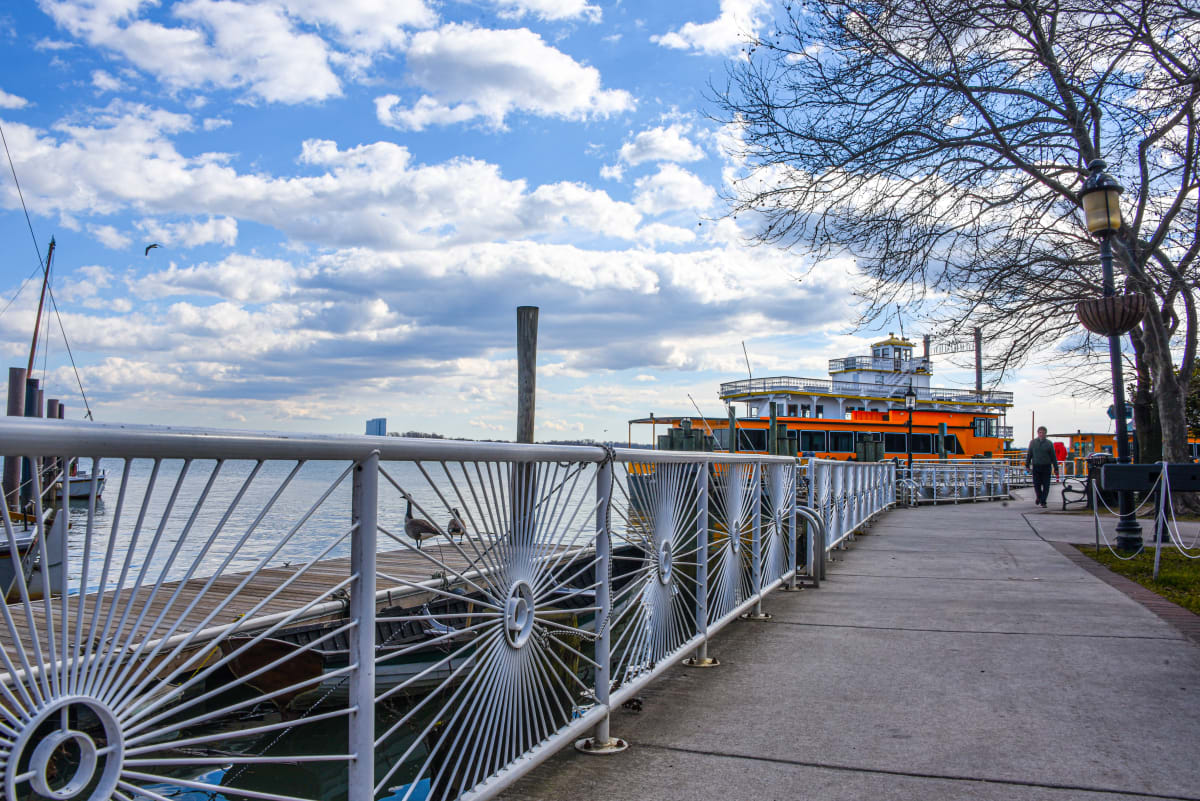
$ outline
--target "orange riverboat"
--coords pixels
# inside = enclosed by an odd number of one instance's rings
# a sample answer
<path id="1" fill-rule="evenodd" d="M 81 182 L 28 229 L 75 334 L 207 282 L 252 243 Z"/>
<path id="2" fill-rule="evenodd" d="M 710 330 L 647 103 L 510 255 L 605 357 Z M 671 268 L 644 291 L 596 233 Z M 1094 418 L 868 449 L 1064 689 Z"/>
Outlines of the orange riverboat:
<path id="1" fill-rule="evenodd" d="M 729 450 L 731 425 L 738 431 L 734 450 L 741 452 L 795 452 L 803 456 L 846 460 L 867 452 L 867 458 L 908 458 L 911 416 L 912 459 L 999 457 L 1011 444 L 1013 429 L 1005 424 L 1005 413 L 1013 404 L 1013 393 L 981 389 L 952 389 L 931 387 L 932 366 L 927 336 L 923 356 L 913 357 L 913 342 L 893 335 L 872 345 L 871 356 L 853 356 L 829 361 L 829 379 L 777 376 L 722 383 L 718 394 L 729 410 L 728 418 L 682 416 L 637 418 L 629 423 L 690 430 L 687 448 Z M 656 447 L 677 448 L 669 434 L 656 437 Z M 790 444 L 769 448 L 773 416 L 777 438 Z M 912 412 L 905 409 L 905 395 L 911 391 L 916 400 Z M 744 415 L 735 414 L 739 403 L 744 409 Z"/>

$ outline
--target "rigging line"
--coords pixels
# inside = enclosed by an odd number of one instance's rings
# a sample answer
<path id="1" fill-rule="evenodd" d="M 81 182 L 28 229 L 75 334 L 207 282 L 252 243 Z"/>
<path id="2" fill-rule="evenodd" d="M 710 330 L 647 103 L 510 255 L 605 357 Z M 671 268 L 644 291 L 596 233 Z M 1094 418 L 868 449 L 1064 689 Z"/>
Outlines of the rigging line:
<path id="1" fill-rule="evenodd" d="M 38 262 L 44 272 L 44 266 L 40 251 L 40 247 L 33 229 L 30 217 L 23 195 L 3 130 L 3 126 L 0 126 L 0 141 L 3 145 L 24 214 L 38 258 Z"/>
<path id="2" fill-rule="evenodd" d="M 14 295 L 5 305 L 0 311 L 1 317 L 16 301 L 37 272 L 40 270 L 40 267 L 34 267 L 30 272 L 29 276 L 22 280 Z"/>
<path id="3" fill-rule="evenodd" d="M 48 291 L 54 311 L 59 323 L 60 330 L 64 338 L 64 344 L 67 350 L 85 407 L 86 413 L 86 419 L 95 421 L 82 384 L 69 342 L 59 312 L 52 288 L 48 287 Z"/>

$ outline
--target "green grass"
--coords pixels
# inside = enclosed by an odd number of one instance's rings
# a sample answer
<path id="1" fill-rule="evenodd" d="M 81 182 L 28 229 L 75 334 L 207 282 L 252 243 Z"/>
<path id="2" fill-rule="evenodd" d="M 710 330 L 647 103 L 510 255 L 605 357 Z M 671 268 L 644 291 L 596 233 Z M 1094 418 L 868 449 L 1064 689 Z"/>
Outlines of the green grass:
<path id="1" fill-rule="evenodd" d="M 1161 555 L 1159 577 L 1157 581 L 1153 579 L 1154 551 L 1151 543 L 1147 540 L 1147 549 L 1132 559 L 1119 559 L 1103 546 L 1098 555 L 1093 545 L 1076 545 L 1082 553 L 1098 561 L 1113 571 L 1130 579 L 1165 598 L 1200 615 L 1200 559 L 1188 559 L 1172 548 L 1164 548 Z"/>

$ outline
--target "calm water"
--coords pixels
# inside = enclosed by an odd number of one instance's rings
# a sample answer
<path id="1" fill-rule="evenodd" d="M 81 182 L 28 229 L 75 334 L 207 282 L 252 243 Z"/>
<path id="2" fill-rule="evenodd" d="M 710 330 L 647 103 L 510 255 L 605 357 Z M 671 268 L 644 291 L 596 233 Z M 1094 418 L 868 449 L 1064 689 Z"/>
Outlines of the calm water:
<path id="1" fill-rule="evenodd" d="M 126 477 L 124 460 L 106 459 L 99 462 L 108 479 L 88 537 L 86 501 L 73 501 L 69 553 L 73 591 L 83 582 L 90 592 L 103 584 L 111 589 L 128 563 L 124 587 L 135 581 L 172 581 L 190 574 L 200 576 L 246 570 L 262 565 L 299 565 L 326 552 L 325 558 L 349 556 L 352 486 L 347 463 L 308 462 L 296 470 L 296 462 L 266 462 L 250 482 L 254 462 L 225 462 L 217 472 L 214 461 L 193 462 L 185 472 L 182 460 L 163 460 L 155 473 L 153 460 L 132 460 Z M 380 476 L 378 524 L 396 537 L 379 532 L 379 551 L 409 547 L 404 531 L 406 492 L 413 498 L 415 514 L 446 528 L 455 508 L 469 531 L 488 533 L 504 529 L 507 483 L 494 467 L 492 473 L 471 466 L 428 464 L 389 462 L 381 467 L 404 492 Z M 561 468 L 549 467 L 559 472 L 547 478 L 556 483 L 568 478 L 562 499 L 545 505 L 544 515 L 559 522 L 571 538 L 587 536 L 593 511 L 591 471 L 573 481 Z"/>

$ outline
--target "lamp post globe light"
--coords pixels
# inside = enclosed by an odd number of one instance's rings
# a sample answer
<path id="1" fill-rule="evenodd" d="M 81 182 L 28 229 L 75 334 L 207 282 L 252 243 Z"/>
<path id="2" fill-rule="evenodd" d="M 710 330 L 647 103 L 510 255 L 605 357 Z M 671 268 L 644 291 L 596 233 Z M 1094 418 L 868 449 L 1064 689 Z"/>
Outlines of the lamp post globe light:
<path id="1" fill-rule="evenodd" d="M 912 460 L 912 438 L 913 416 L 917 397 L 910 381 L 908 389 L 904 396 L 904 403 L 907 414 L 907 424 L 908 428 L 907 443 L 907 469 L 911 478 Z"/>
<path id="2" fill-rule="evenodd" d="M 1100 301 L 1081 302 L 1077 308 L 1080 318 L 1088 329 L 1108 336 L 1116 424 L 1117 458 L 1119 463 L 1130 463 L 1120 336 L 1135 326 L 1140 319 L 1144 301 L 1140 296 L 1128 296 L 1130 303 L 1121 303 L 1125 299 L 1115 297 L 1112 246 L 1109 238 L 1121 227 L 1119 196 L 1124 188 L 1105 171 L 1106 163 L 1097 158 L 1088 164 L 1089 174 L 1080 191 L 1080 199 L 1088 232 L 1098 238 L 1103 279 L 1102 289 L 1103 297 Z M 1141 528 L 1137 522 L 1130 493 L 1122 490 L 1118 495 L 1120 520 L 1117 526 L 1117 545 L 1120 550 L 1135 551 L 1142 546 Z"/>

